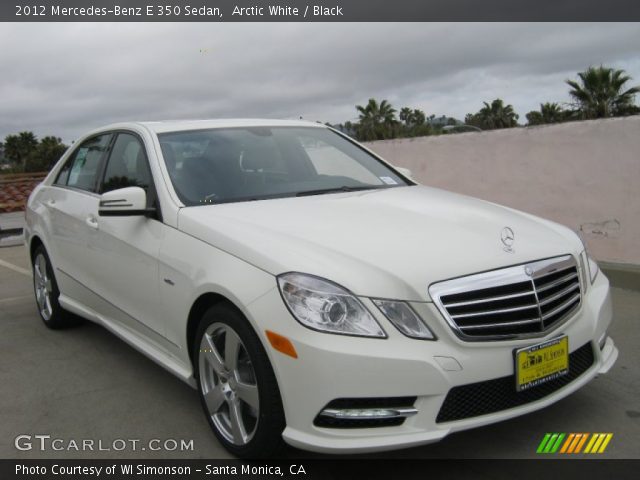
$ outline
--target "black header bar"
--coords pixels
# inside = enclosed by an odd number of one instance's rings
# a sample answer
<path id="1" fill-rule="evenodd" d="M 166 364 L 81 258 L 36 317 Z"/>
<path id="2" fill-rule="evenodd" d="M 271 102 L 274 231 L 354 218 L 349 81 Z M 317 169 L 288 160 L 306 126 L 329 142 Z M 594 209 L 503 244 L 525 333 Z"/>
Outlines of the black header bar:
<path id="1" fill-rule="evenodd" d="M 441 22 L 446 21 L 469 22 L 537 22 L 548 21 L 577 22 L 640 22 L 640 2 L 633 0 L 284 0 L 55 0 L 7 0 L 0 2 L 0 21 L 5 22 Z"/>
<path id="2" fill-rule="evenodd" d="M 554 478 L 565 480 L 580 479 L 600 479 L 631 480 L 636 478 L 640 460 L 605 460 L 591 459 L 557 460 L 540 458 L 524 460 L 436 459 L 408 460 L 375 460 L 370 457 L 357 460 L 341 457 L 332 457 L 326 460 L 304 459 L 249 461 L 227 460 L 53 460 L 0 460 L 0 478 L 7 480 L 19 479 L 26 480 L 92 480 L 157 479 L 188 480 L 234 479 L 241 480 L 322 480 L 361 479 L 372 480 L 383 479 L 422 480 L 434 478 L 486 480 L 536 480 Z"/>

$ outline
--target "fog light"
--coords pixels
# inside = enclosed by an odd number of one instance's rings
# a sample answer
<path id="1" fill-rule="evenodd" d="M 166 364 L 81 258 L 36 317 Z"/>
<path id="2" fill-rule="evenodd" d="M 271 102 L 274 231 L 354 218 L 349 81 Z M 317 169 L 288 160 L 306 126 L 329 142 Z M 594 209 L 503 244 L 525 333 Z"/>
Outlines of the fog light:
<path id="1" fill-rule="evenodd" d="M 417 414 L 419 412 L 414 408 L 395 408 L 391 409 L 325 409 L 319 414 L 323 416 L 342 419 L 381 419 L 404 418 Z"/>

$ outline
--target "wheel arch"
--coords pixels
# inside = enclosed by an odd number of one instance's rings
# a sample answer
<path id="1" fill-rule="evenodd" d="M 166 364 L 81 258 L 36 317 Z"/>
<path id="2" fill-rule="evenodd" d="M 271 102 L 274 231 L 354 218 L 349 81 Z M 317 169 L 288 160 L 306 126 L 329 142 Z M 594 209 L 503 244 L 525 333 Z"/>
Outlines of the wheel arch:
<path id="1" fill-rule="evenodd" d="M 246 318 L 246 315 L 227 297 L 221 294 L 212 292 L 206 292 L 199 296 L 192 305 L 189 312 L 187 321 L 186 338 L 189 357 L 194 371 L 196 367 L 194 363 L 193 352 L 193 343 L 198 329 L 198 325 L 204 314 L 210 307 L 220 303 L 225 303 L 237 310 Z"/>
<path id="2" fill-rule="evenodd" d="M 35 251 L 39 246 L 43 246 L 47 251 L 46 247 L 40 237 L 36 234 L 31 237 L 29 245 L 29 257 L 32 263 L 34 258 Z"/>

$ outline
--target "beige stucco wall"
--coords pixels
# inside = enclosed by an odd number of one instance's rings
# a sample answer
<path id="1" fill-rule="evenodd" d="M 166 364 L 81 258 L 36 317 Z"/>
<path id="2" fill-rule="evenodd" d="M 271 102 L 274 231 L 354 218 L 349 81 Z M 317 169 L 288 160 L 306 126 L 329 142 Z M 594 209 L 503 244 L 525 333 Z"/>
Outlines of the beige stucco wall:
<path id="1" fill-rule="evenodd" d="M 405 139 L 371 142 L 366 145 L 392 163 L 411 169 L 416 180 L 424 184 L 470 195 L 506 205 L 560 222 L 574 229 L 582 229 L 593 256 L 602 261 L 640 264 L 640 116 L 622 118 L 577 122 L 556 125 Z"/>

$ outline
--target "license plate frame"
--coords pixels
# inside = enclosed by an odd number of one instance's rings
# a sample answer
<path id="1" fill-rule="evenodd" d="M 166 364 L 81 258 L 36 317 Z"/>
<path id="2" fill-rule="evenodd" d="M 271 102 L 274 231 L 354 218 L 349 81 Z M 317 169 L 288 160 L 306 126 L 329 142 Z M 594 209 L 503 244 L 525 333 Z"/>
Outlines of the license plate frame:
<path id="1" fill-rule="evenodd" d="M 569 339 L 567 335 L 563 335 L 544 342 L 519 349 L 514 351 L 515 375 L 515 387 L 518 392 L 525 391 L 552 380 L 567 375 L 570 367 L 569 360 Z"/>

